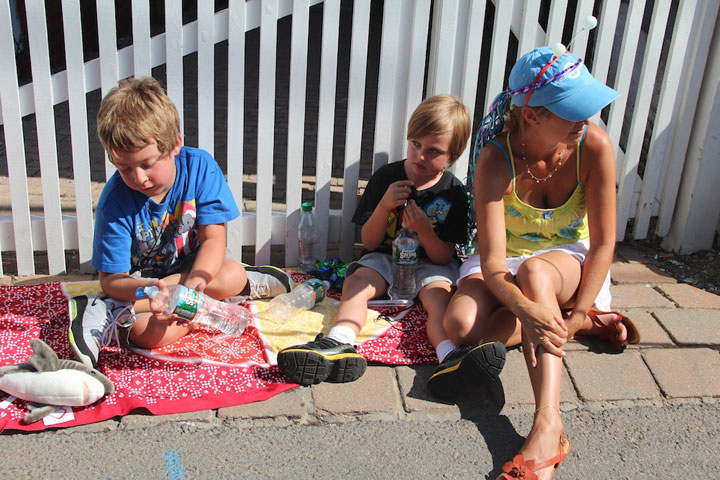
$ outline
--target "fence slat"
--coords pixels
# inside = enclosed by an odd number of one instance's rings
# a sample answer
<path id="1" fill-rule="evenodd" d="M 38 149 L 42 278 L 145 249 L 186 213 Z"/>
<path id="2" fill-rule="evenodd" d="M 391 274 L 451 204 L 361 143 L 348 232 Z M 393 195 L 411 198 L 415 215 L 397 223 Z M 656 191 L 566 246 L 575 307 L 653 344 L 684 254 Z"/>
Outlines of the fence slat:
<path id="1" fill-rule="evenodd" d="M 521 30 L 518 36 L 519 40 L 517 56 L 518 60 L 524 54 L 539 46 L 536 43 L 539 28 L 538 20 L 540 8 L 540 0 L 526 0 L 522 12 Z"/>
<path id="2" fill-rule="evenodd" d="M 244 115 L 245 39 L 246 7 L 244 2 L 230 2 L 228 16 L 228 98 L 227 121 L 227 181 L 236 202 L 242 211 L 243 207 L 243 147 Z M 229 222 L 227 226 L 227 253 L 230 258 L 242 260 L 243 232 L 243 217 L 242 213 L 240 217 Z"/>
<path id="3" fill-rule="evenodd" d="M 60 193 L 56 143 L 55 120 L 50 73 L 50 60 L 44 3 L 39 2 L 29 2 L 26 6 L 26 13 L 36 111 L 35 117 L 37 132 L 38 151 L 40 162 L 44 212 L 49 274 L 60 274 L 65 272 L 65 248 L 62 231 L 63 227 L 61 218 Z"/>
<path id="4" fill-rule="evenodd" d="M 27 177 L 19 94 L 13 37 L 12 32 L 9 2 L 3 2 L 0 6 L 0 40 L 0 58 L 4 58 L 4 68 L 0 69 L 0 107 L 2 111 L 4 121 L 5 149 L 9 172 L 13 224 L 14 228 L 14 249 L 16 253 L 18 275 L 30 275 L 35 274 L 28 194 Z M 0 250 L 8 249 L 5 240 L 0 245 Z M 0 262 L 0 274 L 2 274 L 2 266 Z"/>
<path id="5" fill-rule="evenodd" d="M 593 6 L 594 0 L 581 0 L 577 5 L 573 31 L 572 43 L 569 47 L 570 51 L 579 58 L 585 58 L 589 36 L 589 31 L 583 31 L 583 23 L 585 19 L 593 14 Z"/>
<path id="6" fill-rule="evenodd" d="M 285 260 L 286 265 L 290 266 L 299 265 L 298 229 L 302 197 L 302 183 L 304 140 L 305 108 L 309 22 L 309 5 L 307 0 L 293 1 L 289 85 L 288 116 L 288 136 L 286 165 Z"/>
<path id="7" fill-rule="evenodd" d="M 471 119 L 475 117 L 477 113 L 482 117 L 484 112 L 479 112 L 475 112 L 478 83 L 478 66 L 481 60 L 482 43 L 486 5 L 486 0 L 478 0 L 469 3 L 466 17 L 467 21 L 467 27 L 465 33 L 465 55 L 463 61 L 463 72 L 460 89 L 460 98 L 470 111 Z M 461 181 L 465 180 L 468 174 L 469 156 L 473 139 L 471 134 L 465 150 L 453 166 L 452 171 Z"/>
<path id="8" fill-rule="evenodd" d="M 277 18 L 278 0 L 262 0 L 260 12 L 259 86 L 258 91 L 258 127 L 256 209 L 257 214 L 255 238 L 256 254 L 256 264 L 260 265 L 269 263 L 271 250 L 271 226 L 274 143 L 275 78 L 276 70 Z"/>
<path id="9" fill-rule="evenodd" d="M 150 40 L 151 36 L 150 25 L 149 2 L 142 0 L 132 0 L 132 21 L 133 43 L 133 69 L 135 77 L 151 76 L 151 44 Z"/>
<path id="10" fill-rule="evenodd" d="M 681 103 L 680 87 L 686 75 L 683 69 L 686 59 L 685 53 L 689 51 L 693 19 L 699 3 L 695 0 L 687 0 L 680 3 L 673 32 L 656 112 L 653 131 L 648 152 L 641 192 L 634 227 L 634 238 L 642 239 L 647 237 L 651 215 L 656 211 L 661 187 L 660 182 L 667 170 L 672 138 L 678 126 L 678 120 L 675 114 Z"/>
<path id="11" fill-rule="evenodd" d="M 198 146 L 214 156 L 214 43 L 214 2 L 198 2 L 198 52 L 197 56 L 198 66 L 197 93 L 198 125 Z"/>
<path id="12" fill-rule="evenodd" d="M 656 7 L 653 12 L 644 55 L 639 84 L 648 87 L 639 89 L 636 99 L 632 118 L 625 158 L 624 168 L 620 176 L 621 180 L 618 188 L 617 199 L 617 224 L 616 233 L 618 241 L 624 239 L 627 222 L 630 212 L 636 180 L 639 178 L 637 173 L 647 122 L 653 90 L 649 85 L 654 85 L 657 76 L 658 60 L 660 56 L 670 8 L 670 0 L 657 0 Z"/>
<path id="13" fill-rule="evenodd" d="M 620 4 L 620 0 L 607 0 L 603 4 L 600 16 L 598 20 L 598 29 L 595 53 L 593 60 L 591 72 L 596 79 L 604 83 L 607 83 L 609 67 L 611 58 L 612 50 L 609 46 L 613 44 L 616 30 Z M 595 123 L 602 124 L 600 112 L 598 112 L 590 119 Z"/>
<path id="14" fill-rule="evenodd" d="M 644 7 L 640 0 L 632 0 L 629 5 L 625 22 L 625 29 L 623 34 L 622 45 L 616 73 L 614 89 L 619 92 L 620 97 L 610 104 L 607 132 L 614 148 L 617 153 L 617 161 L 616 179 L 617 183 L 621 182 L 620 174 L 624 169 L 624 156 L 619 155 L 619 142 L 627 101 L 637 48 Z"/>
<path id="15" fill-rule="evenodd" d="M 567 8 L 567 0 L 552 0 L 548 21 L 548 25 L 546 35 L 546 45 L 552 45 L 555 43 L 562 42 L 562 37 Z"/>
<path id="16" fill-rule="evenodd" d="M 167 93 L 169 97 L 177 107 L 180 121 L 181 132 L 184 132 L 184 111 L 183 104 L 184 100 L 183 89 L 183 49 L 182 0 L 165 0 L 165 45 L 166 67 L 166 83 Z"/>
<path id="17" fill-rule="evenodd" d="M 487 112 L 495 96 L 502 91 L 504 87 L 505 67 L 514 2 L 510 0 L 495 3 L 495 17 L 490 57 L 488 61 L 489 66 L 488 71 L 488 79 L 486 90 L 485 100 L 483 111 Z"/>
<path id="18" fill-rule="evenodd" d="M 428 26 L 430 17 L 430 0 L 417 0 L 410 7 L 412 11 L 412 22 L 410 27 L 408 53 L 408 63 L 406 71 L 400 70 L 396 79 L 399 85 L 405 85 L 405 115 L 395 118 L 395 125 L 400 135 L 396 139 L 396 157 L 390 157 L 390 161 L 396 161 L 406 157 L 407 145 L 407 123 L 412 113 L 423 98 L 423 89 L 427 51 Z M 443 90 L 439 90 L 431 93 L 450 93 L 452 89 L 452 65 L 454 61 L 454 29 L 449 25 L 457 23 L 451 19 L 457 16 L 457 7 L 454 13 L 448 13 L 452 23 L 447 25 L 450 29 L 447 35 L 453 37 L 452 41 L 448 43 L 448 47 L 453 46 L 446 56 L 453 62 L 448 65 L 448 81 L 442 81 L 446 85 Z"/>
<path id="19" fill-rule="evenodd" d="M 315 207 L 319 230 L 321 234 L 320 243 L 320 258 L 326 258 L 328 233 L 329 213 L 330 184 L 332 165 L 332 152 L 334 129 L 337 60 L 339 32 L 340 0 L 325 0 L 323 7 L 323 20 L 319 93 L 318 132 L 316 166 L 316 178 Z"/>
<path id="20" fill-rule="evenodd" d="M 81 273 L 90 273 L 94 271 L 90 263 L 92 252 L 93 226 L 93 216 L 90 163 L 87 107 L 85 93 L 85 83 L 81 16 L 79 4 L 73 0 L 63 0 L 62 7 L 67 73 L 68 101 L 71 137 L 75 200 L 78 257 Z"/>
<path id="21" fill-rule="evenodd" d="M 345 262 L 352 261 L 356 229 L 351 220 L 357 206 L 358 184 L 360 165 L 366 79 L 366 63 L 369 38 L 370 4 L 369 0 L 358 0 L 353 5 L 353 14 L 352 33 L 349 74 L 347 120 L 345 143 L 341 229 L 341 242 L 340 255 Z"/>
<path id="22" fill-rule="evenodd" d="M 115 13 L 114 1 L 110 0 L 98 0 L 96 3 L 98 27 L 99 60 L 100 62 L 100 82 L 101 94 L 104 98 L 108 91 L 116 86 L 118 81 L 118 58 L 116 34 Z M 116 171 L 115 167 L 109 160 L 106 152 L 105 155 L 105 163 L 106 181 Z"/>
<path id="23" fill-rule="evenodd" d="M 456 48 L 463 48 L 456 38 L 456 33 L 459 28 L 459 12 L 460 6 L 458 0 L 436 2 L 433 17 L 433 32 L 434 40 L 431 47 L 430 58 L 430 65 L 428 75 L 428 96 L 439 94 L 446 94 L 452 92 L 452 83 Z M 422 32 L 420 28 L 415 27 L 415 33 L 413 37 L 413 45 L 419 43 L 414 39 Z M 413 21 L 413 25 L 416 26 L 419 22 Z M 427 36 L 427 30 L 425 30 L 425 39 Z"/>
<path id="24" fill-rule="evenodd" d="M 669 233 L 675 208 L 690 137 L 693 127 L 691 119 L 695 118 L 698 95 L 700 90 L 709 53 L 710 44 L 714 28 L 717 28 L 717 21 L 719 6 L 717 2 L 703 2 L 698 11 L 693 29 L 696 34 L 694 46 L 685 53 L 684 73 L 687 80 L 682 96 L 683 103 L 677 117 L 688 121 L 680 123 L 673 141 L 673 146 L 669 160 L 669 166 L 665 179 L 663 190 L 660 213 L 658 217 L 657 230 L 658 235 L 665 237 Z"/>
<path id="25" fill-rule="evenodd" d="M 376 107 L 373 166 L 373 172 L 383 165 L 387 164 L 390 157 L 393 137 L 393 127 L 394 111 L 401 107 L 398 103 L 401 96 L 396 94 L 398 87 L 395 80 L 398 67 L 400 51 L 399 50 L 401 17 L 403 12 L 403 2 L 395 1 L 384 4 L 380 59 L 378 81 L 378 89 Z"/>

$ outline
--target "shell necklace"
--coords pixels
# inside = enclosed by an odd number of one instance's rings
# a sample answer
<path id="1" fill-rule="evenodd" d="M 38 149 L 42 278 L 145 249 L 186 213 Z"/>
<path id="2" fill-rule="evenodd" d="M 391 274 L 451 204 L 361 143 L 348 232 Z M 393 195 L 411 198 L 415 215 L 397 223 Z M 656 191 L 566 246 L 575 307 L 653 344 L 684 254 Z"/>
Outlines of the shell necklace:
<path id="1" fill-rule="evenodd" d="M 526 171 L 535 182 L 536 183 L 544 182 L 550 179 L 558 170 L 562 165 L 563 161 L 563 157 L 567 150 L 568 149 L 564 149 L 559 155 L 559 161 L 555 167 L 550 173 L 543 177 L 536 177 L 531 171 L 526 157 L 524 140 L 520 143 L 522 143 L 522 157 L 526 167 Z"/>

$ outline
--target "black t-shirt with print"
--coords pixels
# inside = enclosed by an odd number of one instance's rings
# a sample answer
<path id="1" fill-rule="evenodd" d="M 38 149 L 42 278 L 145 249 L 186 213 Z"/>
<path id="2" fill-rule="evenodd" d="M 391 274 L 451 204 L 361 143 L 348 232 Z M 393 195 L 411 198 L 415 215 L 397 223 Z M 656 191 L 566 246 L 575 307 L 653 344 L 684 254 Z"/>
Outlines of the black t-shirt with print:
<path id="1" fill-rule="evenodd" d="M 465 243 L 467 236 L 468 199 L 462 184 L 451 172 L 445 171 L 438 182 L 430 188 L 422 190 L 413 190 L 411 197 L 429 218 L 435 232 L 442 241 L 454 243 Z M 404 167 L 405 160 L 384 165 L 372 175 L 358 204 L 352 220 L 355 224 L 362 226 L 370 217 L 390 185 L 395 182 L 408 179 Z M 392 242 L 398 229 L 397 219 L 402 207 L 398 207 L 391 212 L 387 221 L 384 240 L 375 252 L 392 254 Z M 428 258 L 421 244 L 419 252 L 421 258 Z M 369 251 L 363 250 L 363 255 Z"/>

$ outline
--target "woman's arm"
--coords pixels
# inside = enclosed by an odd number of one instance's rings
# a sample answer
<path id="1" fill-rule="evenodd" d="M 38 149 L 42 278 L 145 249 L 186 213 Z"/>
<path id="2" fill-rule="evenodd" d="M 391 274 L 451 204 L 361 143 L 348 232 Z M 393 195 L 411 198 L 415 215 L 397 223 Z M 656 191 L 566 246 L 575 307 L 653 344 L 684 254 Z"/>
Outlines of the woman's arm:
<path id="1" fill-rule="evenodd" d="M 565 355 L 561 348 L 567 338 L 567 330 L 561 317 L 550 308 L 527 298 L 516 284 L 514 278 L 507 268 L 506 257 L 506 237 L 503 195 L 511 190 L 512 186 L 509 172 L 501 152 L 493 145 L 487 145 L 480 154 L 477 163 L 474 181 L 475 206 L 477 218 L 479 252 L 483 277 L 492 292 L 520 321 L 533 346 L 541 344 L 540 337 L 547 337 L 551 341 L 543 344 L 547 351 L 558 356 Z"/>
<path id="2" fill-rule="evenodd" d="M 580 177 L 586 188 L 586 195 L 590 245 L 589 251 L 583 266 L 582 275 L 570 321 L 572 325 L 579 325 L 591 307 L 607 275 L 612 259 L 616 237 L 616 187 L 615 160 L 612 145 L 606 132 L 594 124 L 589 124 L 583 151 Z"/>

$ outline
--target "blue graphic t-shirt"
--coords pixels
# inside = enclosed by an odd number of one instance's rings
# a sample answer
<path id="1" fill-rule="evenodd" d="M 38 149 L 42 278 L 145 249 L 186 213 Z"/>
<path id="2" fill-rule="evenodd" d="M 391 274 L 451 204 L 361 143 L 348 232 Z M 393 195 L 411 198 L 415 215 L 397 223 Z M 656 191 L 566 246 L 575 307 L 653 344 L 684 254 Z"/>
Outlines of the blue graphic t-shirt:
<path id="1" fill-rule="evenodd" d="M 198 226 L 225 223 L 237 217 L 240 213 L 220 168 L 208 152 L 190 147 L 182 147 L 179 154 L 175 157 L 176 177 L 174 184 L 160 205 L 145 195 L 130 188 L 123 181 L 119 172 L 115 172 L 104 188 L 96 210 L 92 264 L 95 269 L 106 273 L 141 272 L 150 276 L 160 277 L 179 272 L 190 266 L 199 245 Z"/>

